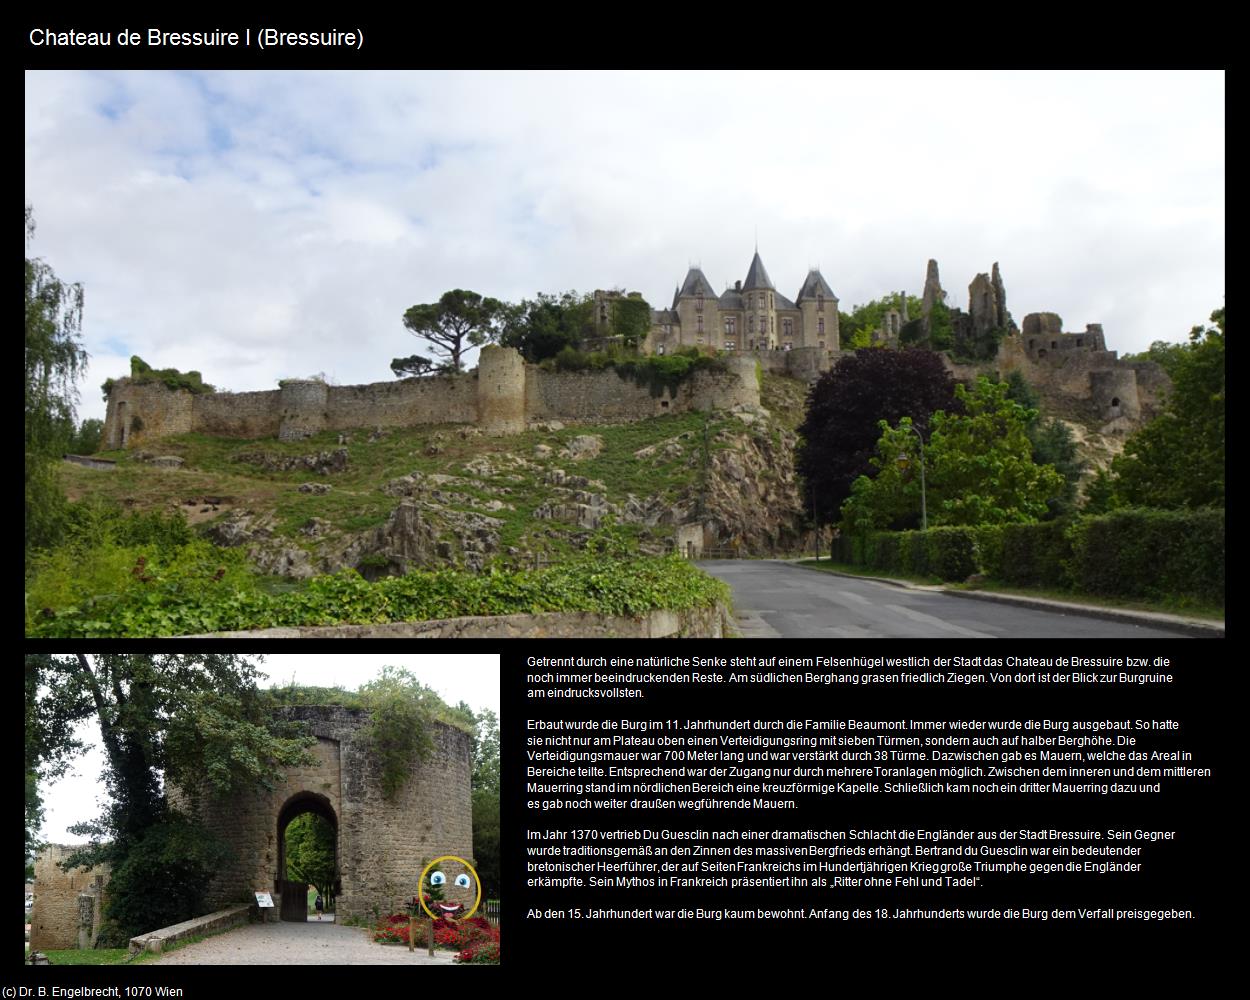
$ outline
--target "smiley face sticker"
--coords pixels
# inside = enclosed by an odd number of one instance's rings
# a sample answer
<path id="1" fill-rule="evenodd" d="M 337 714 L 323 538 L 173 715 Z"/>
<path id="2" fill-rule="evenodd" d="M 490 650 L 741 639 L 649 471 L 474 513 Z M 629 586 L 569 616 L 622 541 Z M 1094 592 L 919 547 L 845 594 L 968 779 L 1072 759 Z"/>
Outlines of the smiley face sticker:
<path id="1" fill-rule="evenodd" d="M 428 864 L 420 875 L 419 886 L 424 886 L 428 874 L 430 886 L 442 886 L 448 884 L 447 876 L 439 866 L 446 861 L 456 862 L 468 870 L 457 875 L 451 884 L 461 889 L 468 889 L 476 887 L 476 896 L 473 906 L 466 911 L 463 904 L 439 903 L 433 904 L 436 909 L 432 910 L 425 900 L 424 892 L 419 892 L 417 897 L 424 912 L 433 920 L 441 918 L 463 920 L 473 916 L 481 903 L 481 884 L 476 871 L 468 861 L 457 856 L 447 855 L 435 859 Z"/>

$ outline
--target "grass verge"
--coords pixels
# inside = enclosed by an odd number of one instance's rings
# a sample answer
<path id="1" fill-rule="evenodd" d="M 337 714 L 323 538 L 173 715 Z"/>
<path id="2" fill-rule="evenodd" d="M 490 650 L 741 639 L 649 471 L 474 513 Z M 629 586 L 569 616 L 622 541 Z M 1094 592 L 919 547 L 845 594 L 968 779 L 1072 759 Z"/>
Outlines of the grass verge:
<path id="1" fill-rule="evenodd" d="M 984 580 L 973 583 L 944 583 L 936 577 L 915 576 L 897 571 L 884 571 L 828 561 L 803 560 L 797 563 L 805 568 L 843 575 L 867 578 L 898 580 L 930 586 L 942 586 L 951 590 L 997 593 L 1009 596 L 1031 597 L 1112 610 L 1137 611 L 1175 615 L 1222 624 L 1225 618 L 1224 606 L 1199 604 L 1180 599 L 1163 601 L 1094 595 L 1053 588 L 1030 588 L 1008 585 L 992 580 Z"/>

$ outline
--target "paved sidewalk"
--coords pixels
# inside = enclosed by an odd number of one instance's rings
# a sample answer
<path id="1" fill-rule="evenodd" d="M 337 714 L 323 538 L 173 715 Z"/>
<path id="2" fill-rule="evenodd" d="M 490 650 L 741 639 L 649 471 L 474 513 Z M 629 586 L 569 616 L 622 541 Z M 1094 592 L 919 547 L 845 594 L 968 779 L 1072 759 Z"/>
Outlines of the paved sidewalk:
<path id="1" fill-rule="evenodd" d="M 405 946 L 376 944 L 372 941 L 367 928 L 341 926 L 326 920 L 319 923 L 315 920 L 305 924 L 286 922 L 249 924 L 198 943 L 186 946 L 147 964 L 157 965 L 375 965 L 452 964 L 456 952 L 438 949 L 432 959 L 423 948 L 410 953 Z"/>

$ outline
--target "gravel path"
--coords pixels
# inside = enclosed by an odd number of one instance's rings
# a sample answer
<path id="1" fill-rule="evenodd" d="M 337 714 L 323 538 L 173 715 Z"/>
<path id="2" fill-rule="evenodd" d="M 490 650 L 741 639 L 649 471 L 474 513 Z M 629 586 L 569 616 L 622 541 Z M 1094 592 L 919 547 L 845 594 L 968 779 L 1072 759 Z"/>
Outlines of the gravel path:
<path id="1" fill-rule="evenodd" d="M 336 965 L 451 964 L 456 953 L 439 949 L 432 960 L 423 948 L 410 953 L 405 946 L 377 944 L 371 941 L 368 928 L 341 926 L 328 921 L 320 923 L 313 921 L 306 924 L 283 922 L 246 925 L 196 944 L 186 946 L 148 964 L 159 965 Z"/>

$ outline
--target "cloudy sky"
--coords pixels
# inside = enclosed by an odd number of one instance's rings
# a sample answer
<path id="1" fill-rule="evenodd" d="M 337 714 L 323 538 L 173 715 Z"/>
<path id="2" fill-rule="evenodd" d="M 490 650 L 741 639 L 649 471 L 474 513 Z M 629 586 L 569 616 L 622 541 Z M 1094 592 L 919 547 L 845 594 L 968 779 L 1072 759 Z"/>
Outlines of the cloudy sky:
<path id="1" fill-rule="evenodd" d="M 970 279 L 999 261 L 1016 322 L 1030 311 L 1058 311 L 1070 331 L 1101 321 L 1112 349 L 1141 351 L 1154 339 L 1179 340 L 1225 301 L 1225 82 L 1223 72 L 936 72 L 912 73 L 648 72 L 34 72 L 25 75 L 25 196 L 39 227 L 28 250 L 86 289 L 84 340 L 92 358 L 79 416 L 104 416 L 98 383 L 126 373 L 131 353 L 156 366 L 200 370 L 211 383 L 236 391 L 273 388 L 281 378 L 321 374 L 340 384 L 390 380 L 389 360 L 421 349 L 400 323 L 404 310 L 458 286 L 513 301 L 544 291 L 626 286 L 665 306 L 690 263 L 699 263 L 717 289 L 745 276 L 755 242 L 782 293 L 794 297 L 809 266 L 819 266 L 846 308 L 897 289 L 919 294 L 928 258 L 937 258 L 952 303 L 965 307 Z"/>
<path id="2" fill-rule="evenodd" d="M 352 690 L 377 677 L 383 665 L 404 667 L 451 705 L 464 701 L 477 712 L 487 708 L 499 715 L 499 656 L 495 654 L 267 654 L 258 664 L 267 677 L 260 686 L 281 686 L 290 682 L 312 686 L 336 686 Z M 84 838 L 68 833 L 68 827 L 101 814 L 105 758 L 99 739 L 98 723 L 89 719 L 80 725 L 75 734 L 89 746 L 68 774 L 55 782 L 40 785 L 46 813 L 39 835 L 43 841 L 66 844 L 83 842 Z"/>

